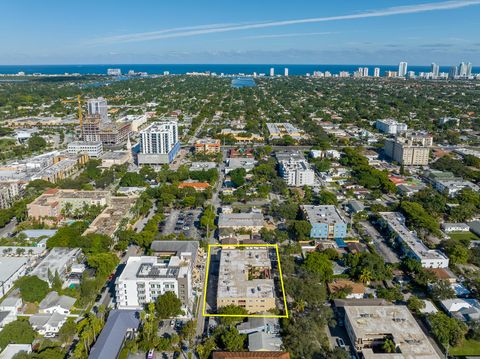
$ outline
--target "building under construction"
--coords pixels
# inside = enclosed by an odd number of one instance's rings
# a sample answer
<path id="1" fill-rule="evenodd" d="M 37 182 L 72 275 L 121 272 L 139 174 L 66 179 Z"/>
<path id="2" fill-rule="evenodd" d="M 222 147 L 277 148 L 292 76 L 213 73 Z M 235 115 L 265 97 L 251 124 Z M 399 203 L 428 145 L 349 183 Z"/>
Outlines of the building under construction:
<path id="1" fill-rule="evenodd" d="M 126 142 L 131 131 L 131 122 L 113 122 L 108 118 L 107 109 L 107 101 L 101 97 L 97 99 L 89 99 L 87 103 L 88 112 L 86 118 L 81 122 L 82 140 L 90 142 L 102 142 L 103 146 L 112 148 L 113 147 L 122 147 Z"/>

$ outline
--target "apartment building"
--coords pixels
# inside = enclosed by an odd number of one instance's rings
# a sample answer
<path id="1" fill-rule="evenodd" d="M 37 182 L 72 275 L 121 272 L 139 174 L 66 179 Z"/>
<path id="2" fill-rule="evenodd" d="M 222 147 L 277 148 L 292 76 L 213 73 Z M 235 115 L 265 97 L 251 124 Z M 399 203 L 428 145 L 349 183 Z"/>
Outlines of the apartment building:
<path id="1" fill-rule="evenodd" d="M 416 134 L 409 134 L 401 137 L 399 136 L 393 139 L 386 139 L 384 145 L 384 151 L 386 156 L 402 165 L 409 166 L 419 166 L 428 165 L 430 150 L 433 144 L 433 136 L 424 134 L 418 133 Z"/>
<path id="2" fill-rule="evenodd" d="M 442 252 L 438 250 L 429 249 L 419 238 L 406 227 L 405 223 L 405 219 L 401 213 L 397 212 L 381 212 L 380 215 L 382 223 L 395 235 L 396 239 L 401 245 L 403 250 L 406 255 L 419 261 L 423 268 L 447 268 L 449 264 L 449 258 Z"/>
<path id="3" fill-rule="evenodd" d="M 406 306 L 400 305 L 363 305 L 345 305 L 344 309 L 345 313 L 345 328 L 356 352 L 366 359 L 381 359 L 389 357 L 397 359 L 421 358 L 426 359 L 441 359 L 411 313 Z M 380 353 L 374 349 L 381 346 L 388 339 L 392 340 L 396 348 L 396 352 L 391 354 Z"/>
<path id="4" fill-rule="evenodd" d="M 161 295 L 171 290 L 182 302 L 183 307 L 188 310 L 191 306 L 193 302 L 192 285 L 192 273 L 191 269 L 192 253 L 180 253 L 166 258 L 162 257 L 152 256 L 131 257 L 129 258 L 123 271 L 116 281 L 116 300 L 120 309 L 142 309 L 146 303 L 153 302 Z"/>
<path id="5" fill-rule="evenodd" d="M 253 233 L 258 233 L 265 225 L 264 217 L 262 213 L 257 213 L 253 212 L 251 213 L 220 213 L 218 221 L 218 226 L 219 230 L 223 231 L 228 230 L 237 231 L 242 230 L 246 231 L 250 231 Z"/>
<path id="6" fill-rule="evenodd" d="M 110 193 L 107 191 L 84 191 L 60 189 L 50 189 L 27 205 L 28 212 L 28 216 L 33 219 L 38 220 L 57 221 L 61 219 L 62 215 L 62 211 L 68 203 L 71 211 L 75 211 L 77 209 L 81 209 L 86 205 L 94 205 L 105 206 L 110 203 Z"/>
<path id="7" fill-rule="evenodd" d="M 178 125 L 176 121 L 165 121 L 163 122 L 155 122 L 140 132 L 140 152 L 138 155 L 138 163 L 141 164 L 158 165 L 171 163 L 174 159 L 180 148 L 180 144 L 178 134 Z"/>
<path id="8" fill-rule="evenodd" d="M 388 134 L 396 135 L 407 131 L 408 127 L 407 124 L 398 122 L 394 119 L 378 119 L 377 121 L 376 119 L 375 127 L 381 132 Z"/>
<path id="9" fill-rule="evenodd" d="M 283 179 L 284 179 L 288 186 L 298 187 L 309 186 L 313 186 L 315 183 L 315 173 L 308 162 L 300 152 L 296 151 L 290 152 L 277 153 L 276 155 L 279 165 L 279 172 Z"/>
<path id="10" fill-rule="evenodd" d="M 206 139 L 200 139 L 196 141 L 194 145 L 195 153 L 212 154 L 219 153 L 221 149 L 221 143 L 219 139 L 214 139 L 208 138 Z"/>
<path id="11" fill-rule="evenodd" d="M 427 174 L 426 178 L 436 190 L 450 197 L 454 197 L 462 190 L 467 188 L 472 190 L 476 192 L 480 192 L 480 187 L 472 182 L 456 176 L 451 172 L 445 171 L 430 170 Z"/>
<path id="12" fill-rule="evenodd" d="M 275 290 L 272 272 L 272 265 L 269 254 L 269 250 L 264 247 L 248 247 L 244 249 L 234 249 L 222 248 L 220 255 L 219 274 L 217 294 L 217 309 L 230 305 L 236 305 L 244 308 L 250 313 L 263 313 L 276 308 L 275 298 Z"/>
<path id="13" fill-rule="evenodd" d="M 317 206 L 311 205 L 303 205 L 301 208 L 307 221 L 309 221 L 312 227 L 310 234 L 310 238 L 321 239 L 341 239 L 347 237 L 347 224 L 340 214 L 337 208 L 333 205 L 321 205 Z"/>
<path id="14" fill-rule="evenodd" d="M 13 203 L 20 195 L 20 186 L 18 182 L 2 182 L 4 183 L 0 183 L 0 209 L 5 209 L 10 208 Z"/>
<path id="15" fill-rule="evenodd" d="M 89 157 L 98 158 L 103 154 L 103 147 L 102 142 L 98 141 L 97 142 L 77 141 L 69 143 L 67 148 L 67 152 L 71 154 L 76 154 L 80 153 L 87 154 Z"/>

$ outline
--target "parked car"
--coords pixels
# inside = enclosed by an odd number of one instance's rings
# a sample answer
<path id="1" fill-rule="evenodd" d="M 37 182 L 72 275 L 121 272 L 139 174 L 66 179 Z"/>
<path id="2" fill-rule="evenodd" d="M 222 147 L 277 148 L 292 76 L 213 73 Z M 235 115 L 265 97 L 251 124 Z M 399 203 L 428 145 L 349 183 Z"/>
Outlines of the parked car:
<path id="1" fill-rule="evenodd" d="M 337 338 L 336 340 L 337 346 L 343 349 L 346 347 L 345 343 L 342 338 Z"/>
<path id="2" fill-rule="evenodd" d="M 149 359 L 153 359 L 155 358 L 155 354 L 154 349 L 150 349 L 147 354 L 146 358 Z"/>

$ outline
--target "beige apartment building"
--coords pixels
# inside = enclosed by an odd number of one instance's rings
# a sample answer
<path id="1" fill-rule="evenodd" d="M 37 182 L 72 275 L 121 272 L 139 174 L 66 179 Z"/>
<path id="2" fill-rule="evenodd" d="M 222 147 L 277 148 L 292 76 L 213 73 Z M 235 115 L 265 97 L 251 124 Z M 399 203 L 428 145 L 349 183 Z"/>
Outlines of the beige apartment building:
<path id="1" fill-rule="evenodd" d="M 195 142 L 194 148 L 196 153 L 200 153 L 209 154 L 219 153 L 221 148 L 221 143 L 219 139 L 200 139 Z"/>
<path id="2" fill-rule="evenodd" d="M 76 209 L 80 209 L 85 205 L 94 205 L 105 206 L 110 203 L 110 193 L 107 191 L 84 191 L 72 190 L 50 189 L 26 206 L 28 210 L 28 216 L 33 219 L 41 221 L 56 222 L 62 218 L 62 211 L 68 203 L 71 211 L 75 211 Z"/>
<path id="3" fill-rule="evenodd" d="M 276 303 L 274 282 L 272 272 L 272 266 L 268 248 L 255 246 L 242 249 L 221 248 L 217 297 L 217 309 L 230 305 L 236 305 L 244 308 L 250 313 L 263 313 L 276 308 Z"/>
<path id="4" fill-rule="evenodd" d="M 421 134 L 410 134 L 403 137 L 398 136 L 393 139 L 385 139 L 384 149 L 386 156 L 399 163 L 406 166 L 419 166 L 428 165 L 429 161 L 430 148 L 433 146 L 433 138 L 431 135 Z"/>

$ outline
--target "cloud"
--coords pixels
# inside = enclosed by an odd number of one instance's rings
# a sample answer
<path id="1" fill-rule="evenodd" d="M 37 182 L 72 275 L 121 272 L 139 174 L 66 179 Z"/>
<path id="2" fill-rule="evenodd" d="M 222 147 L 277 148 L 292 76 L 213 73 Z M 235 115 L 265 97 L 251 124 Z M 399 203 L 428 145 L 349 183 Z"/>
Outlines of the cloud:
<path id="1" fill-rule="evenodd" d="M 480 4 L 480 0 L 449 0 L 451 1 L 434 2 L 412 5 L 391 7 L 382 9 L 371 10 L 353 14 L 325 17 L 321 17 L 276 21 L 269 21 L 253 23 L 227 24 L 217 24 L 187 27 L 166 29 L 159 31 L 129 34 L 99 38 L 92 41 L 93 44 L 135 42 L 196 36 L 217 33 L 287 26 L 302 24 L 349 20 L 419 13 L 443 10 L 457 9 Z"/>
<path id="2" fill-rule="evenodd" d="M 278 34 L 258 35 L 241 37 L 241 39 L 262 39 L 281 38 L 296 37 L 317 36 L 334 34 L 336 32 L 313 32 L 311 33 L 290 33 Z"/>

